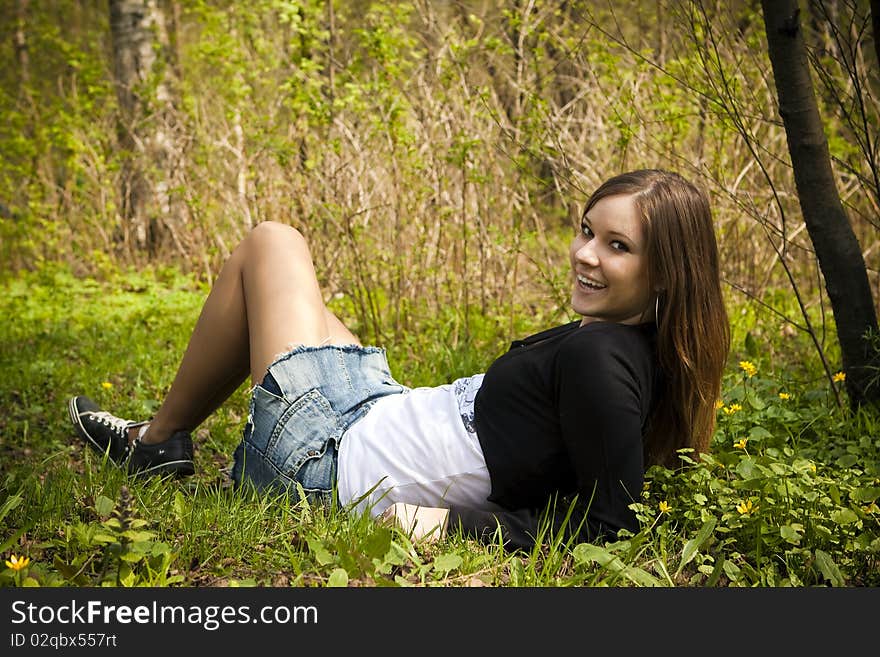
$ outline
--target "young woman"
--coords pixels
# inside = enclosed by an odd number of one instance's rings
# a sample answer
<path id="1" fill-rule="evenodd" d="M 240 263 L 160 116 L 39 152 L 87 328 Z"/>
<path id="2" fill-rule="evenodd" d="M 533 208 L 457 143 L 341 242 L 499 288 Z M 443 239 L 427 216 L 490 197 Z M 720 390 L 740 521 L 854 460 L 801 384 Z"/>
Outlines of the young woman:
<path id="1" fill-rule="evenodd" d="M 334 496 L 350 509 L 392 518 L 419 537 L 452 525 L 472 537 L 516 547 L 533 546 L 543 528 L 583 542 L 614 537 L 620 529 L 639 530 L 631 504 L 639 499 L 648 464 L 676 465 L 678 448 L 706 451 L 714 428 L 715 406 L 729 346 L 729 327 L 721 293 L 717 247 L 706 195 L 677 174 L 661 170 L 639 170 L 616 176 L 603 183 L 589 199 L 571 247 L 572 309 L 580 318 L 517 341 L 484 372 L 437 387 L 408 388 L 393 380 L 382 348 L 363 345 L 324 305 L 306 242 L 295 228 L 269 221 L 256 226 L 230 256 L 208 296 L 168 395 L 151 421 L 135 422 L 115 417 L 81 395 L 70 400 L 69 411 L 76 430 L 86 442 L 135 474 L 193 474 L 192 431 L 250 375 L 254 384 L 248 420 L 234 458 L 233 481 L 263 489 L 302 491 L 312 500 L 328 503 Z"/>

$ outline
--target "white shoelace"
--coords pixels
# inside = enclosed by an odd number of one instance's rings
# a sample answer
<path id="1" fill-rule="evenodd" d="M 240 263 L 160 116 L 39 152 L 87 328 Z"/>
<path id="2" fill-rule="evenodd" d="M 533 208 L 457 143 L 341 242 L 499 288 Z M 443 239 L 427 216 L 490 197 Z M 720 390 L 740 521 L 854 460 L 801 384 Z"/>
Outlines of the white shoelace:
<path id="1" fill-rule="evenodd" d="M 92 416 L 103 424 L 105 424 L 117 431 L 121 432 L 125 432 L 130 424 L 133 424 L 130 421 L 117 417 L 105 411 L 92 413 Z"/>

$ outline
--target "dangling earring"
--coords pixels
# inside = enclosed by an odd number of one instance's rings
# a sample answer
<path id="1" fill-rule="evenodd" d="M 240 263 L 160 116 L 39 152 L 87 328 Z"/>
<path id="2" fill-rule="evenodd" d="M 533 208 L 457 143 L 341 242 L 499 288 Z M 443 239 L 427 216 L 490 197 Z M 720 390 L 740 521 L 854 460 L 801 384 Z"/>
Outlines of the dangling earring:
<path id="1" fill-rule="evenodd" d="M 659 293 L 655 298 L 655 323 L 659 329 Z"/>

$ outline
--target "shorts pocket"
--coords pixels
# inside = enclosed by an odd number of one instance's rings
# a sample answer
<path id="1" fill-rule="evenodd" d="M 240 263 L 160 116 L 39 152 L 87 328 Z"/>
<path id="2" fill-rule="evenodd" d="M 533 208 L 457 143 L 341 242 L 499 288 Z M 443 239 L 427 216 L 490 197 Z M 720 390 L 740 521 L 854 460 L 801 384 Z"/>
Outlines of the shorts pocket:
<path id="1" fill-rule="evenodd" d="M 297 474 L 307 461 L 321 458 L 327 452 L 329 443 L 333 442 L 333 450 L 327 456 L 332 457 L 340 432 L 340 419 L 327 400 L 316 388 L 306 393 L 290 404 L 279 419 L 271 434 L 266 450 L 266 458 L 283 474 L 293 479 L 298 479 Z"/>
<path id="2" fill-rule="evenodd" d="M 248 421 L 244 433 L 244 439 L 256 450 L 262 454 L 267 453 L 280 419 L 286 411 L 288 403 L 284 398 L 280 397 L 265 389 L 260 384 L 253 389 L 251 396 Z"/>

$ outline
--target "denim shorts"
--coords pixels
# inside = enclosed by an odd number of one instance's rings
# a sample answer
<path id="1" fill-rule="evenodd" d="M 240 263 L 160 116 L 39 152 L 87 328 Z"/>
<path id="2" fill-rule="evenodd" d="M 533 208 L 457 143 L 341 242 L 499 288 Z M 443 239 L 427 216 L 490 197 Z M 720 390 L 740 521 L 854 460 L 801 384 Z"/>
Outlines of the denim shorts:
<path id="1" fill-rule="evenodd" d="M 253 388 L 248 419 L 242 440 L 235 451 L 232 478 L 236 486 L 251 483 L 260 491 L 272 490 L 296 495 L 301 490 L 309 500 L 329 505 L 335 490 L 339 444 L 343 433 L 355 422 L 364 416 L 375 401 L 387 395 L 399 394 L 408 389 L 392 379 L 383 348 L 353 345 L 328 345 L 324 346 L 299 346 L 275 360 L 269 367 L 264 380 Z"/>

